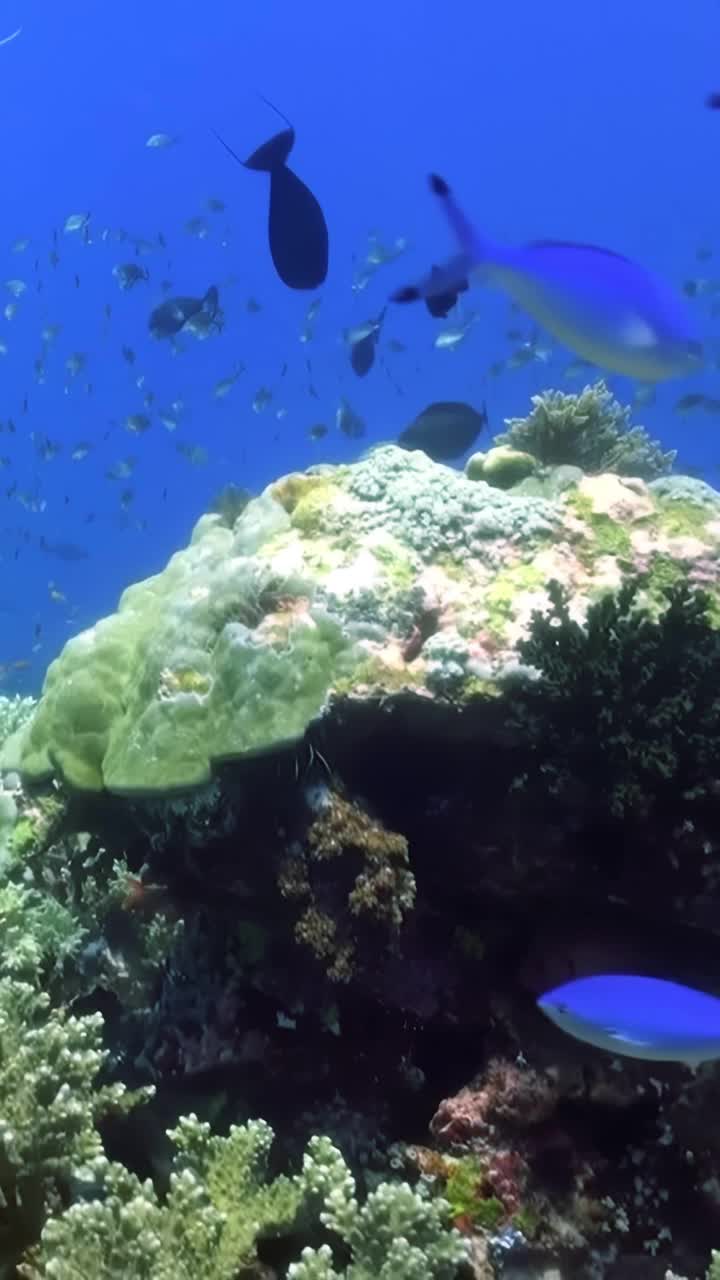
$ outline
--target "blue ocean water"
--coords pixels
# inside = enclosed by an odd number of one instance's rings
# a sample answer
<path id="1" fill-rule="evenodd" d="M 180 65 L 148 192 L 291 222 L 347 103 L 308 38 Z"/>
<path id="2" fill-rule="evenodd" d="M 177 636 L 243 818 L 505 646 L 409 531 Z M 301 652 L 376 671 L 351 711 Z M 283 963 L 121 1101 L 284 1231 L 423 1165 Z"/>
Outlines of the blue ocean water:
<path id="1" fill-rule="evenodd" d="M 512 353 L 508 328 L 534 329 L 497 294 L 476 289 L 463 304 L 478 316 L 466 340 L 453 352 L 432 348 L 439 327 L 422 308 L 391 308 L 381 337 L 382 360 L 362 382 L 351 371 L 341 330 L 379 313 L 390 292 L 448 254 L 448 233 L 425 187 L 430 169 L 444 174 L 485 232 L 509 243 L 543 235 L 602 244 L 635 258 L 678 286 L 691 277 L 720 277 L 720 118 L 702 105 L 707 92 L 720 86 L 720 12 L 711 0 L 695 0 L 691 16 L 680 6 L 610 0 L 592 7 L 556 0 L 545 5 L 387 0 L 342 7 L 326 0 L 194 3 L 6 0 L 0 38 L 21 26 L 19 37 L 1 48 L 3 184 L 0 205 L 0 281 L 21 278 L 29 286 L 11 319 L 0 317 L 0 370 L 1 540 L 0 657 L 4 693 L 38 691 L 47 664 L 69 636 L 113 609 L 124 586 L 160 569 L 220 488 L 230 481 L 255 491 L 279 474 L 318 461 L 350 460 L 371 443 L 392 438 L 432 399 L 486 400 L 492 429 L 528 410 L 529 396 L 549 386 L 578 390 L 588 378 L 565 379 L 570 354 L 554 346 L 550 359 L 492 376 L 490 366 Z M 312 295 L 289 292 L 275 276 L 266 242 L 268 178 L 234 166 L 211 134 L 216 128 L 243 157 L 282 126 L 259 93 L 276 102 L 298 130 L 292 164 L 321 200 L 330 229 L 330 270 L 310 343 L 299 341 Z M 701 375 L 665 385 L 635 419 L 713 483 L 720 456 L 712 417 L 678 417 L 672 405 L 688 389 L 720 396 L 716 358 L 720 326 L 703 298 L 697 306 L 711 358 Z M 204 342 L 186 339 L 179 354 L 151 337 L 146 322 L 165 278 L 179 294 L 199 294 L 215 282 L 226 317 L 224 331 Z M 362 293 L 351 288 L 372 230 L 386 242 L 407 236 L 410 247 L 398 261 L 380 268 Z M 105 228 L 166 243 L 138 259 L 151 279 L 121 293 L 111 268 L 135 257 L 131 243 L 100 235 Z M 349 440 L 334 428 L 341 395 L 367 421 L 366 437 Z M 62 230 L 68 215 L 88 211 L 91 244 Z M 44 382 L 35 380 L 43 328 L 62 326 L 45 355 Z M 247 368 L 224 399 L 212 389 L 239 361 Z M 157 414 L 179 398 L 183 403 L 177 430 L 169 433 Z M 140 437 L 126 431 L 123 420 L 145 411 L 153 423 Z M 70 560 L 42 549 L 41 543 L 86 549 L 88 558 Z M 161 130 L 180 139 L 168 149 L 147 149 L 146 137 Z M 137 460 L 129 479 L 108 479 L 106 472 L 128 456 Z M 267 409 L 255 414 L 251 402 L 262 385 L 274 391 Z M 206 239 L 193 238 L 184 225 L 199 215 L 209 224 Z M 71 378 L 64 363 L 76 351 L 87 356 L 86 368 Z M 35 445 L 44 435 L 63 448 L 44 462 Z M 206 449 L 207 462 L 193 466 L 177 445 Z M 633 387 L 623 378 L 608 379 L 619 399 L 629 400 Z M 94 445 L 82 462 L 70 457 L 80 440 Z M 330 429 L 321 441 L 307 434 L 320 421 Z M 226 203 L 221 213 L 208 210 L 209 197 Z M 123 344 L 136 352 L 132 368 L 122 356 Z M 10 247 L 23 236 L 31 243 L 22 253 Z M 701 246 L 715 251 L 706 262 L 696 258 Z M 55 233 L 59 263 L 50 265 Z"/>

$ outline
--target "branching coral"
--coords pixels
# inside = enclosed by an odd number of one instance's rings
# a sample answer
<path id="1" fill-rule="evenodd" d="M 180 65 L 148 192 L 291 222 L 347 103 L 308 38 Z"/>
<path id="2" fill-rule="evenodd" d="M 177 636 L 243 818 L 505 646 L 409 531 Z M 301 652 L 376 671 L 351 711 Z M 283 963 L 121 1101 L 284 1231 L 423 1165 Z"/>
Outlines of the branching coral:
<path id="1" fill-rule="evenodd" d="M 71 1017 L 61 1010 L 49 1008 L 49 997 L 29 984 L 8 976 L 0 979 L 0 1239 L 0 1259 L 10 1259 L 37 1236 L 49 1203 L 66 1193 L 72 1177 L 101 1154 L 102 1147 L 94 1124 L 98 1116 L 112 1109 L 129 1109 L 141 1095 L 127 1094 L 122 1084 L 98 1087 L 96 1079 L 106 1057 L 101 1045 L 102 1016 Z"/>
<path id="2" fill-rule="evenodd" d="M 267 1182 L 267 1159 L 273 1136 L 269 1126 L 260 1121 L 232 1127 L 227 1137 L 211 1136 L 209 1126 L 192 1116 L 183 1118 L 170 1134 L 176 1149 L 167 1197 L 161 1203 L 150 1181 L 141 1182 L 133 1173 L 101 1156 L 92 1164 L 92 1173 L 102 1192 L 102 1199 L 73 1205 L 68 1211 L 47 1223 L 39 1246 L 21 1272 L 29 1280 L 75 1280 L 80 1274 L 98 1280 L 215 1280 L 231 1280 L 254 1261 L 256 1242 L 263 1232 L 287 1230 L 293 1224 L 304 1193 L 301 1180 L 283 1177 Z"/>
<path id="3" fill-rule="evenodd" d="M 630 410 L 621 406 L 614 398 L 602 380 L 576 394 L 548 391 L 532 397 L 533 408 L 528 418 L 506 419 L 508 430 L 495 438 L 494 444 L 527 452 L 547 466 L 573 464 L 588 472 L 615 472 L 650 480 L 669 472 L 676 456 L 674 451 L 664 452 L 642 427 L 630 427 Z"/>
<path id="4" fill-rule="evenodd" d="M 530 636 L 519 645 L 522 660 L 541 670 L 544 679 L 526 688 L 516 706 L 524 734 L 550 791 L 560 793 L 577 776 L 593 779 L 594 788 L 614 816 L 648 813 L 671 777 L 676 793 L 691 797 L 706 778 L 708 787 L 720 768 L 720 741 L 716 732 L 720 710 L 720 633 L 709 624 L 710 597 L 680 581 L 662 592 L 664 610 L 657 619 L 642 602 L 642 581 L 630 580 L 614 595 L 607 595 L 589 608 L 584 627 L 570 617 L 566 593 L 557 582 L 548 587 L 552 607 L 548 615 L 534 614 Z"/>
<path id="5" fill-rule="evenodd" d="M 459 1266 L 468 1258 L 467 1247 L 457 1231 L 448 1230 L 448 1204 L 443 1200 L 430 1198 L 411 1188 L 407 1183 L 381 1184 L 361 1206 L 356 1196 L 355 1182 L 340 1153 L 326 1138 L 312 1138 L 304 1161 L 303 1176 L 308 1187 L 321 1201 L 320 1219 L 324 1226 L 339 1237 L 351 1254 L 351 1262 L 339 1271 L 335 1267 L 332 1248 L 326 1244 L 317 1249 L 305 1248 L 300 1261 L 289 1266 L 287 1280 L 454 1280 Z"/>
<path id="6" fill-rule="evenodd" d="M 328 962 L 328 975 L 335 981 L 347 981 L 352 976 L 357 945 L 356 922 L 396 932 L 415 902 L 415 881 L 409 866 L 407 842 L 403 836 L 387 830 L 355 804 L 336 793 L 322 790 L 315 798 L 316 813 L 308 829 L 305 850 L 298 849 L 283 861 L 279 875 L 279 886 L 283 896 L 303 902 L 304 908 L 295 929 L 296 939 L 310 948 L 316 956 Z"/>
<path id="7" fill-rule="evenodd" d="M 211 1137 L 209 1128 L 192 1116 L 184 1118 L 170 1135 L 177 1148 L 167 1198 L 161 1202 L 149 1181 L 143 1183 L 121 1166 L 98 1156 L 91 1169 L 103 1198 L 75 1205 L 46 1224 L 40 1244 L 20 1270 L 24 1280 L 74 1280 L 81 1275 L 103 1280 L 233 1280 L 256 1261 L 256 1244 L 262 1235 L 288 1233 L 301 1212 L 307 1217 L 319 1210 L 320 1221 L 353 1257 L 348 1270 L 335 1271 L 331 1246 L 304 1250 L 301 1261 L 290 1266 L 288 1280 L 416 1280 L 453 1280 L 467 1251 L 458 1233 L 447 1229 L 447 1203 L 415 1193 L 407 1184 L 381 1184 L 361 1207 L 355 1195 L 355 1182 L 340 1152 L 325 1138 L 311 1138 L 300 1176 L 267 1181 L 267 1159 L 273 1135 L 268 1125 L 260 1121 L 232 1128 L 227 1138 Z"/>

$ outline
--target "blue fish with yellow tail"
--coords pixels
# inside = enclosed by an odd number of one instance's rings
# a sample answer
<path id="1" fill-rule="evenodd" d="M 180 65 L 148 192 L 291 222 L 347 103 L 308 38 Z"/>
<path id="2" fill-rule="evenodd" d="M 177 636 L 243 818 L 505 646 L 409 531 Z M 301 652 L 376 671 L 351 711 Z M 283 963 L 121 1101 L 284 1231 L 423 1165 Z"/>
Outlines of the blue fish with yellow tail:
<path id="1" fill-rule="evenodd" d="M 681 296 L 636 263 L 612 251 L 587 244 L 547 240 L 534 241 L 518 248 L 494 244 L 482 236 L 464 214 L 444 179 L 434 175 L 430 179 L 431 190 L 437 196 L 461 251 L 442 268 L 436 268 L 417 284 L 396 291 L 392 301 L 405 302 L 427 298 L 456 288 L 469 277 L 479 282 L 499 287 L 552 334 L 579 356 L 607 370 L 651 383 L 697 371 L 702 363 L 702 348 L 691 313 Z"/>
<path id="2" fill-rule="evenodd" d="M 720 1058 L 720 998 L 672 981 L 642 976 L 611 974 L 576 979 L 555 988 L 538 998 L 538 1007 L 561 1029 L 579 1040 L 616 1054 L 652 1061 L 678 1062 L 694 1067 L 703 1062 Z"/>

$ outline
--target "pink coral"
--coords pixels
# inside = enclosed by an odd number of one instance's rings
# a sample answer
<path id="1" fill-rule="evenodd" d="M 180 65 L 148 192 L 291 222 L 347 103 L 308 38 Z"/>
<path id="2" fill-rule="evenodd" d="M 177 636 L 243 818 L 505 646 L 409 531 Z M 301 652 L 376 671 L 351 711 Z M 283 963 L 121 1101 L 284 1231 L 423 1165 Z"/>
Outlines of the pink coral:
<path id="1" fill-rule="evenodd" d="M 454 1097 L 442 1101 L 429 1126 L 434 1136 L 449 1144 L 466 1143 L 478 1138 L 487 1138 L 493 1125 L 498 1122 L 520 1127 L 538 1124 L 551 1114 L 556 1102 L 556 1093 L 547 1077 L 531 1069 L 500 1059 L 493 1059 L 480 1081 L 464 1088 Z"/>

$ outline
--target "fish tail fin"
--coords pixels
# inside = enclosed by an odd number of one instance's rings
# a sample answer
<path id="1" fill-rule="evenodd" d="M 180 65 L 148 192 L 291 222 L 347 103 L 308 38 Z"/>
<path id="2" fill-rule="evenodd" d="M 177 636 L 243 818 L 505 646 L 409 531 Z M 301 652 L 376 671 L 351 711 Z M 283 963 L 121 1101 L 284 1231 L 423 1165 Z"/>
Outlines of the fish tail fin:
<path id="1" fill-rule="evenodd" d="M 464 291 L 467 287 L 467 278 L 475 263 L 463 252 L 454 257 L 441 266 L 433 266 L 429 273 L 413 285 L 402 287 L 391 294 L 390 300 L 397 303 L 403 303 L 421 300 L 454 291 Z"/>
<path id="2" fill-rule="evenodd" d="M 242 162 L 247 169 L 272 173 L 285 165 L 295 141 L 295 130 L 291 127 L 275 135 L 255 150 L 246 161 Z"/>
<path id="3" fill-rule="evenodd" d="M 214 315 L 217 311 L 219 304 L 219 296 L 217 286 L 211 285 L 207 290 L 202 300 L 202 308 Z"/>

